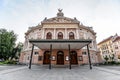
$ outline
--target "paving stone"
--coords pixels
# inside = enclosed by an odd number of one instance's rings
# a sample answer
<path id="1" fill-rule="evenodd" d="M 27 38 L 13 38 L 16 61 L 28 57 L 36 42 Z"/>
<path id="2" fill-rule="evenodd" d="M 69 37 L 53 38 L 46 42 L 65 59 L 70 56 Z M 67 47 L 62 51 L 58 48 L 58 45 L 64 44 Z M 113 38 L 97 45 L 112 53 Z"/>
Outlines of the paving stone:
<path id="1" fill-rule="evenodd" d="M 13 68 L 15 69 L 8 70 L 8 74 L 6 70 L 4 74 L 4 70 L 0 75 L 0 80 L 120 80 L 120 76 L 116 74 L 113 74 L 112 72 L 104 71 L 107 70 L 103 68 L 104 70 L 97 69 L 95 66 L 91 71 L 88 66 L 84 66 L 74 67 L 70 70 L 69 68 L 53 68 L 50 70 L 49 71 L 48 66 L 44 67 L 45 66 L 37 66 L 35 65 L 34 67 L 33 65 L 31 70 L 26 66 L 18 68 Z"/>

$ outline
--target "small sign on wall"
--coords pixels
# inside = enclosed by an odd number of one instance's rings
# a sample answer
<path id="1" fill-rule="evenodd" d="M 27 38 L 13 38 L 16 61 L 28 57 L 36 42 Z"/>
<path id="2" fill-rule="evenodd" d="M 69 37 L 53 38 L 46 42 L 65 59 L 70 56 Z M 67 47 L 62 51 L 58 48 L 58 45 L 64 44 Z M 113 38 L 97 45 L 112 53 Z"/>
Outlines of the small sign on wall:
<path id="1" fill-rule="evenodd" d="M 67 61 L 69 61 L 69 56 L 66 56 L 65 59 Z"/>
<path id="2" fill-rule="evenodd" d="M 52 56 L 52 60 L 54 61 L 55 60 L 55 56 Z"/>
<path id="3" fill-rule="evenodd" d="M 78 59 L 79 61 L 83 61 L 83 57 L 81 56 L 79 56 Z"/>

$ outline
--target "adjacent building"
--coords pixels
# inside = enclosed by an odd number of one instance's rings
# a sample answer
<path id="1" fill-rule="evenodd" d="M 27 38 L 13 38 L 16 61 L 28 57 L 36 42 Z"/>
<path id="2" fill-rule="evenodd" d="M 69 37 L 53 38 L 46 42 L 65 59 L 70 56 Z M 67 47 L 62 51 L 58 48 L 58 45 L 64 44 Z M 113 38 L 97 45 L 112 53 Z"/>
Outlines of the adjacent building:
<path id="1" fill-rule="evenodd" d="M 98 50 L 99 50 L 103 61 L 105 61 L 104 57 L 105 59 L 106 55 L 109 59 L 110 62 L 112 60 L 111 57 L 114 57 L 114 61 L 119 61 L 120 50 L 120 46 L 118 45 L 120 45 L 119 41 L 120 43 L 119 39 L 120 40 L 118 35 L 116 34 L 113 36 L 111 36 L 98 43 Z"/>
<path id="2" fill-rule="evenodd" d="M 113 46 L 114 52 L 116 56 L 116 61 L 120 62 L 120 36 L 118 36 L 114 39 L 113 44 Z"/>
<path id="3" fill-rule="evenodd" d="M 47 18 L 47 17 L 40 23 L 38 25 L 33 27 L 29 27 L 28 31 L 25 34 L 25 41 L 23 50 L 20 56 L 20 60 L 19 61 L 20 63 L 24 63 L 26 64 L 30 62 L 31 58 L 31 51 L 33 49 L 32 61 L 33 64 L 40 64 L 44 65 L 48 64 L 55 65 L 68 65 L 70 64 L 75 65 L 88 64 L 89 62 L 88 52 L 89 53 L 90 53 L 91 62 L 94 63 L 98 63 L 99 61 L 97 53 L 97 52 L 96 33 L 94 31 L 92 27 L 86 26 L 85 26 L 79 21 L 75 18 L 71 18 L 65 17 L 63 11 L 62 13 L 62 9 L 58 9 L 58 12 L 56 17 L 51 18 Z M 34 48 L 34 50 L 32 45 L 36 46 Z"/>

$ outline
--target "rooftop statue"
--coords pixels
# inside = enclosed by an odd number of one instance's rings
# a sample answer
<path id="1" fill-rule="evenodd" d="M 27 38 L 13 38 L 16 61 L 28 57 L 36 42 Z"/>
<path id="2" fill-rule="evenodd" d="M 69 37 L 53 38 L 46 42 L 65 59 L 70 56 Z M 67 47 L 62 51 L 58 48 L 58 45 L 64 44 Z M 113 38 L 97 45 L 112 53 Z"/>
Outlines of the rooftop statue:
<path id="1" fill-rule="evenodd" d="M 64 15 L 62 11 L 62 9 L 58 9 L 59 12 L 57 13 L 57 17 L 63 17 Z"/>
<path id="2" fill-rule="evenodd" d="M 63 9 L 60 9 L 59 7 L 58 11 L 61 12 L 62 12 Z"/>

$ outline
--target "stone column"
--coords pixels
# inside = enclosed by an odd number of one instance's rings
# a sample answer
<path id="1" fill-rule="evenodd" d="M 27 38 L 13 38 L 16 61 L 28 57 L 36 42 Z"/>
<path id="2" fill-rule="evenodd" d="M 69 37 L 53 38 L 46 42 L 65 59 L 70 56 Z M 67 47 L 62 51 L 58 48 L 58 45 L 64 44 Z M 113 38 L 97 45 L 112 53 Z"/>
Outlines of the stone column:
<path id="1" fill-rule="evenodd" d="M 67 39 L 67 28 L 65 28 L 65 39 Z"/>
<path id="2" fill-rule="evenodd" d="M 76 28 L 76 39 L 79 39 L 79 35 L 78 28 Z"/>
<path id="3" fill-rule="evenodd" d="M 56 39 L 56 28 L 54 28 L 54 32 L 53 39 Z"/>
<path id="4" fill-rule="evenodd" d="M 42 39 L 44 39 L 44 37 L 45 29 L 43 27 L 42 32 Z"/>

